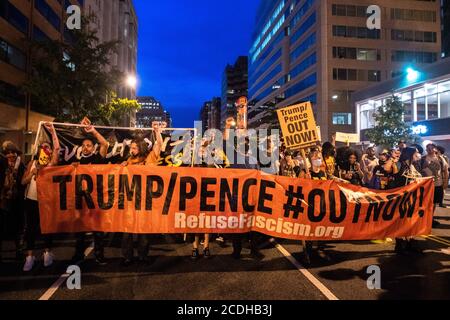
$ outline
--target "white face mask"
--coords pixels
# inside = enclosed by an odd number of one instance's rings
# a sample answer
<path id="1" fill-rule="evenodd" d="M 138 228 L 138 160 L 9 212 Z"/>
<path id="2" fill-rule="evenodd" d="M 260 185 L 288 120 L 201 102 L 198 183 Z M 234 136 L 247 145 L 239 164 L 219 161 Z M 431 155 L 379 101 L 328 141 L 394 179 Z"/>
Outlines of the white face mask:
<path id="1" fill-rule="evenodd" d="M 312 165 L 316 167 L 320 167 L 322 164 L 322 159 L 314 159 L 316 160 L 312 160 Z"/>

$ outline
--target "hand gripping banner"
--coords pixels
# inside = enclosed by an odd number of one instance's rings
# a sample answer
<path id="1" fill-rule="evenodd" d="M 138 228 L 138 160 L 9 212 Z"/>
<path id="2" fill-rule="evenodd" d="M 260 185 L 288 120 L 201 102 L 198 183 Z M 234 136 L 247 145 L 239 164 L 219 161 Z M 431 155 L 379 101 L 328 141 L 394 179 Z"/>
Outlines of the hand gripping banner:
<path id="1" fill-rule="evenodd" d="M 179 167 L 158 167 L 106 165 L 71 165 L 44 169 L 40 173 L 38 179 L 38 196 L 42 233 L 65 233 L 94 231 L 140 233 L 241 233 L 255 231 L 275 237 L 300 240 L 364 240 L 426 235 L 431 231 L 433 204 L 433 179 L 421 179 L 407 186 L 385 192 L 329 181 L 317 181 L 267 175 L 255 170 L 216 169 Z"/>

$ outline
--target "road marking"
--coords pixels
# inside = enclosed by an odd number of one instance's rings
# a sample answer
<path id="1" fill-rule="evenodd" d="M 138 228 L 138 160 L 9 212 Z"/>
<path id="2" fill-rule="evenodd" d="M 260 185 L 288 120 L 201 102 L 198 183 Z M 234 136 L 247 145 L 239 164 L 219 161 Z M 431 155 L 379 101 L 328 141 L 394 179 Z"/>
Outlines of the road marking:
<path id="1" fill-rule="evenodd" d="M 448 242 L 448 241 L 444 239 L 438 238 L 435 236 L 422 236 L 422 238 L 424 238 L 428 240 L 429 240 L 442 244 L 450 246 L 450 242 Z"/>
<path id="2" fill-rule="evenodd" d="M 442 242 L 443 242 L 450 245 L 450 241 L 446 239 L 439 236 L 434 235 L 430 235 L 429 237 L 439 240 Z"/>
<path id="3" fill-rule="evenodd" d="M 288 251 L 282 246 L 276 242 L 274 238 L 270 238 L 270 242 L 275 245 L 276 248 L 297 268 L 297 270 L 301 272 L 315 287 L 320 290 L 323 295 L 329 300 L 339 300 L 331 291 L 316 278 L 305 268 L 291 255 L 289 251 Z"/>
<path id="4" fill-rule="evenodd" d="M 49 300 L 56 292 L 59 288 L 67 279 L 67 278 L 71 275 L 67 273 L 63 273 L 51 286 L 38 300 Z M 85 252 L 85 257 L 88 257 L 93 250 L 93 244 L 87 248 Z M 76 265 L 78 265 L 82 262 L 80 262 Z"/>

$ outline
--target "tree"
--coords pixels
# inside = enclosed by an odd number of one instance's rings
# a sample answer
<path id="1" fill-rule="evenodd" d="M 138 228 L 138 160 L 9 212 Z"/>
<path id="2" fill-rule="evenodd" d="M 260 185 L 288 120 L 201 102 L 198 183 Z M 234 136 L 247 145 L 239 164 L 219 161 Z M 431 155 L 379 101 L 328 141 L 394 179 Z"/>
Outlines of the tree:
<path id="1" fill-rule="evenodd" d="M 107 126 L 119 125 L 131 112 L 138 112 L 141 108 L 137 100 L 134 100 L 118 98 L 114 93 L 110 102 L 101 105 L 99 109 L 98 108 L 99 113 L 97 117 L 97 122 L 101 123 Z"/>
<path id="2" fill-rule="evenodd" d="M 379 146 L 382 146 L 388 148 L 393 147 L 399 140 L 403 139 L 407 141 L 416 141 L 417 137 L 413 135 L 409 124 L 404 121 L 405 108 L 403 104 L 397 96 L 393 95 L 392 97 L 386 100 L 386 104 L 379 107 L 373 117 L 374 117 L 376 124 L 374 128 L 368 130 L 366 134 L 370 141 Z"/>
<path id="3" fill-rule="evenodd" d="M 39 111 L 54 116 L 59 121 L 79 122 L 85 115 L 94 121 L 105 118 L 102 107 L 113 95 L 114 88 L 123 80 L 123 74 L 115 68 L 110 67 L 110 59 L 116 51 L 118 42 L 115 41 L 100 43 L 95 30 L 86 27 L 79 30 L 75 29 L 68 32 L 72 41 L 50 40 L 39 41 L 29 40 L 30 54 L 32 72 L 31 76 L 24 86 L 25 91 L 31 94 L 33 107 Z M 92 17 L 83 17 L 83 25 L 87 26 Z"/>

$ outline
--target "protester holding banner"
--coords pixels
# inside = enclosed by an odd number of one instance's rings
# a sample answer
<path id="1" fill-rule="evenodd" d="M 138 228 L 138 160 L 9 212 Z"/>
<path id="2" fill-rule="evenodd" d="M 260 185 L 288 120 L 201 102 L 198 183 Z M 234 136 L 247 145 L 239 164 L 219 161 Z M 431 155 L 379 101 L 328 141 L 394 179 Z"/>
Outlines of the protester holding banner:
<path id="1" fill-rule="evenodd" d="M 214 165 L 209 166 L 207 162 L 206 148 L 206 144 L 200 146 L 198 151 L 201 162 L 200 164 L 196 165 L 196 167 L 201 167 L 205 168 L 210 167 L 214 167 Z M 199 258 L 199 250 L 198 250 L 200 243 L 200 234 L 195 234 L 194 236 L 193 247 L 191 258 L 195 260 Z M 210 239 L 210 234 L 204 234 L 203 250 L 203 254 L 204 258 L 210 258 L 210 251 L 209 247 Z"/>
<path id="2" fill-rule="evenodd" d="M 308 155 L 311 166 L 310 171 L 309 169 L 306 173 L 301 176 L 304 178 L 319 181 L 324 181 L 328 180 L 327 177 L 327 173 L 323 169 L 323 160 L 321 150 L 317 147 L 312 147 Z M 303 245 L 303 251 L 306 263 L 309 264 L 311 263 L 311 256 L 313 249 L 313 241 L 302 241 Z M 317 249 L 325 258 L 329 258 L 323 251 L 325 243 L 321 241 L 317 241 Z"/>
<path id="3" fill-rule="evenodd" d="M 237 143 L 235 143 L 233 134 L 231 136 L 234 120 L 231 116 L 230 118 L 226 119 L 222 151 L 230 150 L 234 151 L 232 155 L 226 154 L 227 158 L 232 157 L 231 161 L 227 159 L 230 165 L 226 168 L 233 169 L 252 169 L 259 170 L 259 166 L 256 159 L 249 154 L 249 140 L 248 136 L 245 136 L 246 132 L 245 130 L 233 131 L 238 134 Z M 262 256 L 257 249 L 257 232 L 251 232 L 247 234 L 236 233 L 231 235 L 233 249 L 232 256 L 235 259 L 240 259 L 242 250 L 242 241 L 247 235 L 250 245 L 251 255 L 259 260 Z M 238 159 L 239 159 L 243 162 L 241 163 Z"/>
<path id="4" fill-rule="evenodd" d="M 416 148 L 406 147 L 402 151 L 399 161 L 401 166 L 399 171 L 395 177 L 396 187 L 402 187 L 407 185 L 415 181 L 423 176 L 415 169 L 414 162 L 420 160 L 420 154 Z M 412 251 L 420 253 L 422 252 L 418 245 L 417 241 L 410 237 L 405 238 L 396 238 L 395 253 L 402 254 L 406 251 Z"/>
<path id="5" fill-rule="evenodd" d="M 134 165 L 143 165 L 152 167 L 156 167 L 158 165 L 163 141 L 159 125 L 157 122 L 153 122 L 152 126 L 156 138 L 155 143 L 151 146 L 151 150 L 149 152 L 147 143 L 144 140 L 136 139 L 131 142 L 130 151 L 130 155 L 127 161 L 122 164 L 123 166 Z M 122 265 L 126 267 L 132 264 L 134 253 L 133 247 L 134 235 L 130 233 L 123 233 L 122 242 L 122 250 L 123 258 Z M 140 263 L 148 263 L 149 243 L 149 234 L 137 234 L 138 242 L 138 259 Z"/>
<path id="6" fill-rule="evenodd" d="M 372 189 L 381 190 L 386 190 L 391 183 L 394 179 L 394 175 L 391 168 L 391 172 L 387 172 L 385 169 L 385 165 L 387 161 L 390 157 L 390 154 L 388 150 L 384 149 L 379 155 L 378 165 L 374 167 L 372 177 L 367 186 Z"/>
<path id="7" fill-rule="evenodd" d="M 339 178 L 349 181 L 351 184 L 361 186 L 362 184 L 362 180 L 364 175 L 361 169 L 360 163 L 358 161 L 358 155 L 356 151 L 352 149 L 347 149 L 346 157 L 342 164 L 339 167 Z"/>
<path id="8" fill-rule="evenodd" d="M 36 177 L 43 168 L 58 165 L 59 157 L 60 144 L 52 123 L 46 123 L 45 128 L 50 132 L 52 139 L 52 145 L 46 142 L 42 143 L 38 146 L 35 158 L 29 163 L 25 174 L 22 179 L 22 185 L 27 186 L 25 193 L 25 219 L 26 223 L 25 232 L 26 250 L 28 250 L 26 260 L 23 269 L 26 272 L 31 271 L 35 263 L 36 258 L 33 254 L 37 237 L 41 235 L 40 228 L 40 217 L 38 200 L 37 195 L 37 188 Z M 52 237 L 48 235 L 43 236 L 45 244 L 43 258 L 45 267 L 52 266 L 54 257 L 51 251 L 52 243 Z"/>
<path id="9" fill-rule="evenodd" d="M 89 119 L 85 117 L 80 124 L 87 126 L 84 129 L 86 133 L 92 135 L 93 137 L 89 137 L 83 140 L 82 145 L 81 159 L 73 164 L 89 165 L 102 164 L 106 163 L 105 159 L 108 151 L 109 144 L 106 140 L 92 125 Z M 96 263 L 100 265 L 106 265 L 106 261 L 104 257 L 104 248 L 103 244 L 104 240 L 104 232 L 94 232 L 94 255 Z M 78 233 L 76 236 L 77 239 L 76 244 L 76 250 L 71 262 L 73 265 L 85 259 L 86 239 L 86 233 Z M 95 153 L 95 143 L 94 138 L 100 145 L 99 151 Z"/>
<path id="10" fill-rule="evenodd" d="M 379 163 L 379 159 L 376 156 L 375 147 L 376 146 L 372 144 L 367 148 L 366 152 L 361 158 L 361 167 L 362 171 L 364 174 L 363 183 L 364 185 L 368 185 L 372 178 L 374 169 Z"/>

